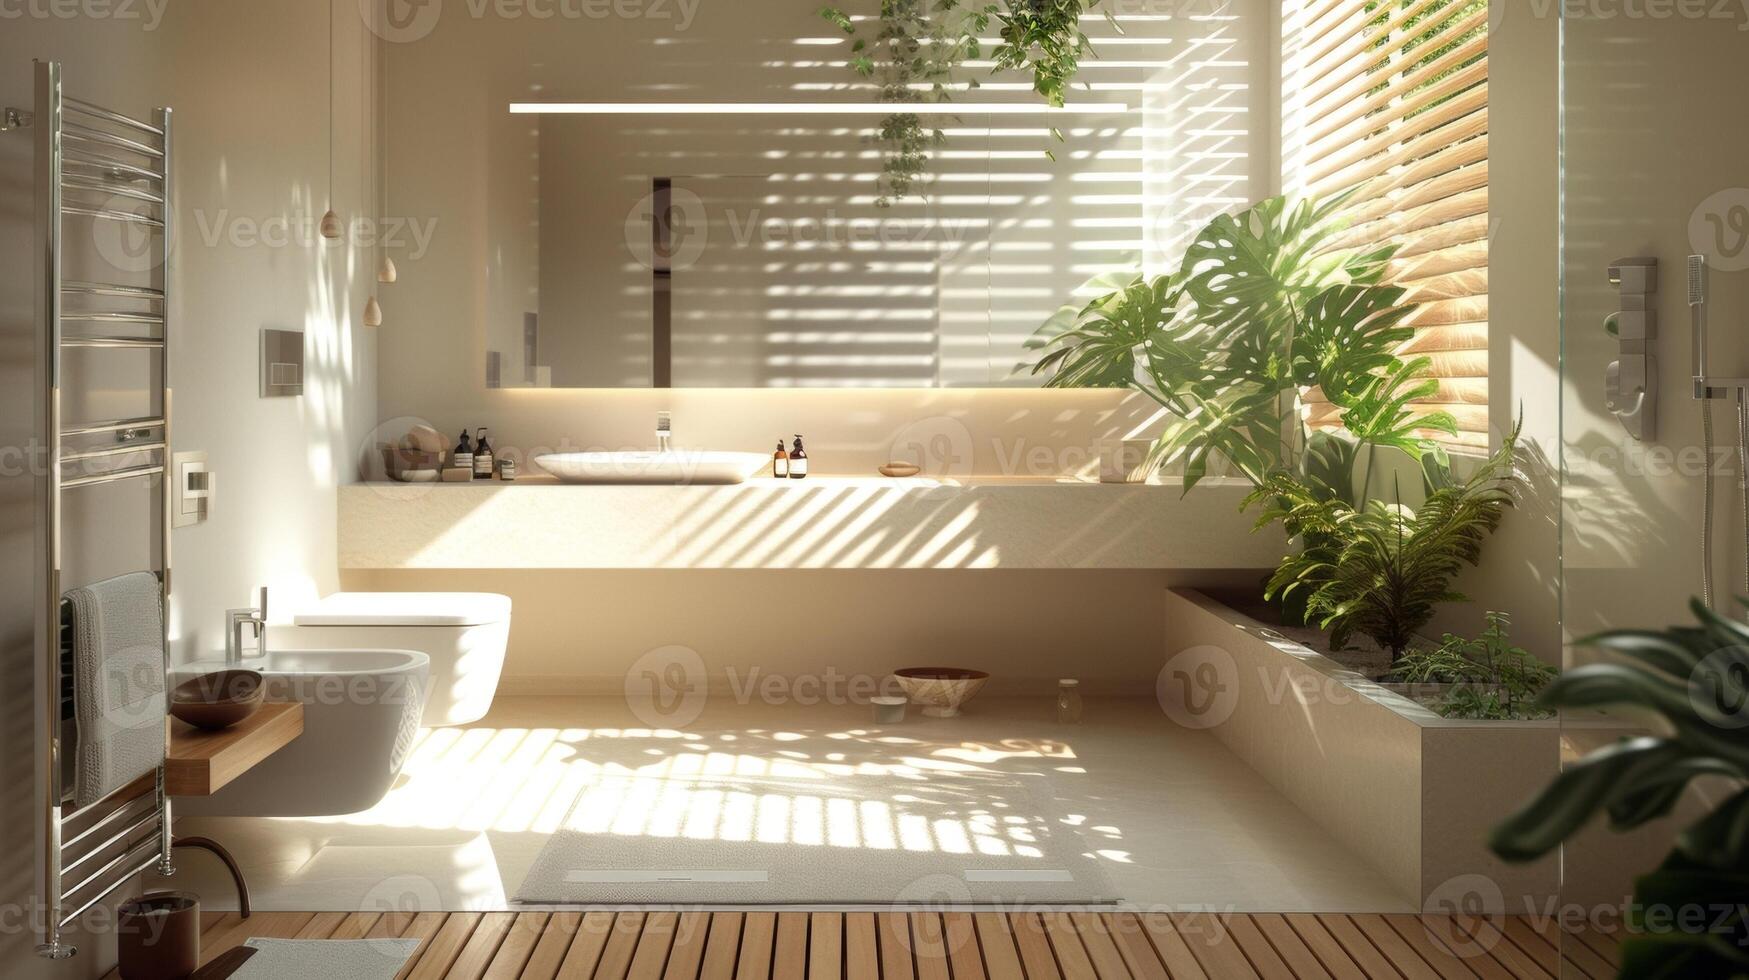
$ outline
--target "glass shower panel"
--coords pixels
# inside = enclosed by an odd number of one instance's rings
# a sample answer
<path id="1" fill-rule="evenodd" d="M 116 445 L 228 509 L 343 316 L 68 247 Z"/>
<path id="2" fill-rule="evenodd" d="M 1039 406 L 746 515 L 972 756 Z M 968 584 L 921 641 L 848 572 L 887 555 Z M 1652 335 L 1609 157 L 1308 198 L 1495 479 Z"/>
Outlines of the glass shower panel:
<path id="1" fill-rule="evenodd" d="M 1709 271 L 1709 374 L 1738 379 L 1749 375 L 1742 325 L 1749 310 L 1749 127 L 1741 126 L 1740 96 L 1749 86 L 1749 23 L 1741 6 L 1565 4 L 1563 26 L 1564 173 L 1562 455 L 1563 622 L 1568 671 L 1607 656 L 1576 641 L 1606 629 L 1664 627 L 1695 622 L 1687 604 L 1706 587 L 1703 555 L 1710 553 L 1713 603 L 1722 614 L 1743 620 L 1746 583 L 1744 503 L 1738 491 L 1740 433 L 1734 396 L 1712 400 L 1710 431 L 1695 393 L 1688 256 L 1701 255 Z M 1619 834 L 1595 819 L 1565 845 L 1561 924 L 1581 931 L 1563 935 L 1563 975 L 1611 975 L 1612 943 L 1595 934 L 1617 932 L 1635 901 L 1635 879 L 1663 863 L 1680 831 L 1734 790 L 1702 779 L 1688 787 L 1671 815 Z M 1661 730 L 1653 715 L 1613 709 L 1606 712 L 1565 712 L 1562 718 L 1564 764 L 1624 738 Z M 1639 275 L 1653 261 L 1656 276 Z"/>

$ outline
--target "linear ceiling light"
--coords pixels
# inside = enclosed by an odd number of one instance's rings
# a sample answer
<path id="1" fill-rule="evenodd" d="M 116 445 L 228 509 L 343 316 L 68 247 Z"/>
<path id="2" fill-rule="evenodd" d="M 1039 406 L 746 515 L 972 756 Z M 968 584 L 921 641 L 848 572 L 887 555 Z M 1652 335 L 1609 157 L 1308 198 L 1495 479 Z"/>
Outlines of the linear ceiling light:
<path id="1" fill-rule="evenodd" d="M 508 107 L 512 114 L 635 115 L 639 114 L 682 115 L 727 114 L 752 115 L 889 115 L 897 113 L 963 115 L 1025 115 L 1042 113 L 1057 114 L 1103 115 L 1127 112 L 1130 107 L 1124 103 L 1069 103 L 1059 109 L 1028 103 L 706 103 L 565 103 L 514 102 Z"/>

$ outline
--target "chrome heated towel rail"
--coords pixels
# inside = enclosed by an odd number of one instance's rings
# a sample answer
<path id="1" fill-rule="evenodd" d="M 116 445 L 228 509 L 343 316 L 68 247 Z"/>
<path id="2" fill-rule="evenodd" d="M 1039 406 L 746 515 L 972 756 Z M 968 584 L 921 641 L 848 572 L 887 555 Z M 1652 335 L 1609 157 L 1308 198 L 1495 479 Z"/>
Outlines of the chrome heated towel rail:
<path id="1" fill-rule="evenodd" d="M 36 200 L 36 299 L 39 356 L 37 430 L 46 462 L 38 482 L 35 654 L 45 677 L 43 739 L 37 764 L 43 778 L 41 955 L 58 959 L 74 955 L 62 932 L 76 919 L 148 868 L 171 874 L 170 806 L 163 768 L 103 800 L 77 809 L 69 798 L 63 769 L 74 695 L 68 672 L 71 650 L 62 611 L 62 495 L 84 488 L 140 479 L 157 481 L 158 517 L 152 529 L 165 612 L 171 587 L 169 459 L 170 433 L 169 342 L 172 206 L 172 112 L 159 108 L 149 123 L 63 95 L 59 63 L 36 62 L 34 113 L 7 112 L 7 123 L 34 137 Z M 64 353 L 72 349 L 143 350 L 156 357 L 156 409 L 141 417 L 67 421 L 62 414 Z M 114 222 L 144 244 L 144 253 L 110 265 L 121 279 L 132 273 L 145 281 L 127 283 L 63 277 L 65 221 L 87 226 Z"/>

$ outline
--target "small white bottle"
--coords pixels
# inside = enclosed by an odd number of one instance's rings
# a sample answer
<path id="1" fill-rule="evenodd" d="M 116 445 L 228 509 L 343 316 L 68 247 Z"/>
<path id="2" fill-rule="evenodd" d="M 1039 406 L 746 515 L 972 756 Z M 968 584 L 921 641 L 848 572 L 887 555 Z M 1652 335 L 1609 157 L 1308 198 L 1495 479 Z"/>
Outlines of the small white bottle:
<path id="1" fill-rule="evenodd" d="M 1056 703 L 1057 719 L 1060 724 L 1075 725 L 1081 722 L 1084 708 L 1078 679 L 1060 679 Z"/>

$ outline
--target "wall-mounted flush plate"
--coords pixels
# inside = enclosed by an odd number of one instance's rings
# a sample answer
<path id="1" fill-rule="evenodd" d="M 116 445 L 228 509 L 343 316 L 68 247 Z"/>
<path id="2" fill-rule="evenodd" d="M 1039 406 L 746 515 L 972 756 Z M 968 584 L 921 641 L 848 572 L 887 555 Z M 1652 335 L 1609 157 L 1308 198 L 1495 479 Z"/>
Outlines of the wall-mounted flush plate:
<path id="1" fill-rule="evenodd" d="M 284 397 L 301 396 L 303 389 L 304 355 L 304 332 L 263 328 L 261 335 L 261 397 Z"/>
<path id="2" fill-rule="evenodd" d="M 1609 267 L 1609 280 L 1619 291 L 1619 309 L 1606 323 L 1606 329 L 1619 343 L 1620 357 L 1608 365 L 1606 373 L 1606 406 L 1634 439 L 1642 441 L 1654 439 L 1656 432 L 1657 371 L 1653 351 L 1656 338 L 1656 296 L 1658 285 L 1656 258 L 1636 257 L 1618 260 Z"/>
<path id="3" fill-rule="evenodd" d="M 208 519 L 216 487 L 216 475 L 208 470 L 206 452 L 180 452 L 173 455 L 172 468 L 174 481 L 171 507 L 173 527 L 188 526 Z"/>

